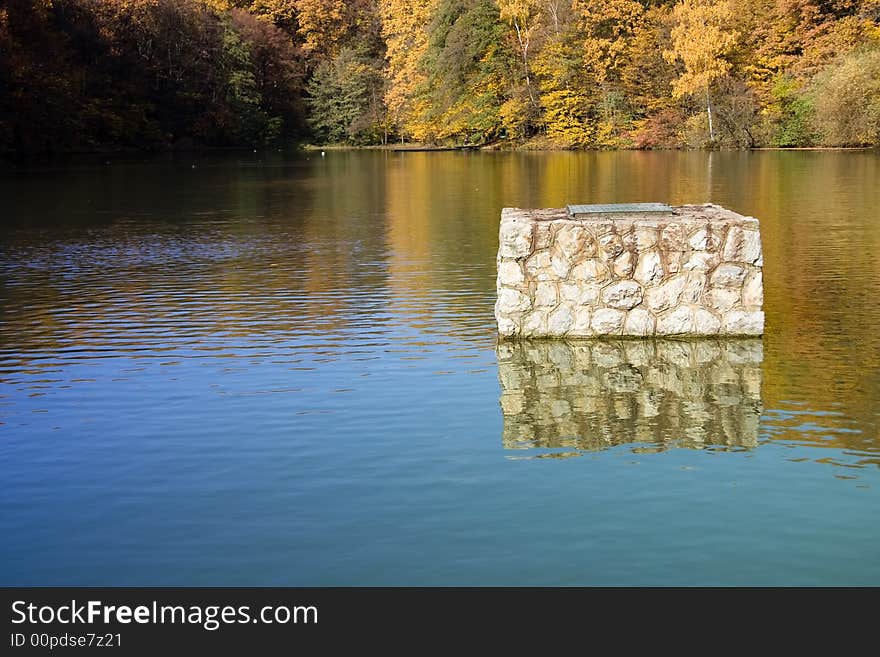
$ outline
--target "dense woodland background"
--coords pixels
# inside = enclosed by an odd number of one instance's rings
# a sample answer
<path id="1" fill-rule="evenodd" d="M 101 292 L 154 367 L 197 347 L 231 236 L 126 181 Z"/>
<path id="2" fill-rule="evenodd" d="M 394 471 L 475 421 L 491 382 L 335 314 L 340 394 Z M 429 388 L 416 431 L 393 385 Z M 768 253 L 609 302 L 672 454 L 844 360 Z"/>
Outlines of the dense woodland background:
<path id="1" fill-rule="evenodd" d="M 286 145 L 296 142 L 370 144 L 409 142 L 438 145 L 508 145 L 529 148 L 633 148 L 879 145 L 880 141 L 880 0 L 590 0 L 0 0 L 0 152 L 19 154 L 94 150 Z"/>

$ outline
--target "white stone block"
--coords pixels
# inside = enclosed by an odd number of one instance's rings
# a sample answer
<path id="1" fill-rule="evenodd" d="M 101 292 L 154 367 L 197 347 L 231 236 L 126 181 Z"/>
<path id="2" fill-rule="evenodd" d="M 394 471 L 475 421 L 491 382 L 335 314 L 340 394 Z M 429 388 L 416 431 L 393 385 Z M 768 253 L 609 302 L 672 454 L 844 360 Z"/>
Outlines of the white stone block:
<path id="1" fill-rule="evenodd" d="M 626 315 L 625 311 L 609 308 L 603 308 L 596 311 L 592 314 L 591 327 L 597 335 L 612 335 L 617 334 L 621 331 Z"/>
<path id="2" fill-rule="evenodd" d="M 689 306 L 680 306 L 672 310 L 668 311 L 660 315 L 657 320 L 656 333 L 662 335 L 691 335 L 695 333 L 693 309 Z"/>
<path id="3" fill-rule="evenodd" d="M 509 259 L 503 259 L 498 267 L 498 279 L 502 286 L 516 286 L 521 284 L 525 280 L 521 264 L 515 260 Z"/>
<path id="4" fill-rule="evenodd" d="M 749 274 L 745 282 L 742 293 L 742 303 L 746 306 L 763 306 L 763 279 L 761 271 L 756 270 Z"/>
<path id="5" fill-rule="evenodd" d="M 612 269 L 614 275 L 619 278 L 627 278 L 631 277 L 634 271 L 634 257 L 631 251 L 625 251 L 613 260 Z"/>
<path id="6" fill-rule="evenodd" d="M 590 283 L 608 281 L 611 277 L 611 272 L 605 264 L 595 259 L 589 259 L 573 267 L 569 278 L 573 281 Z"/>
<path id="7" fill-rule="evenodd" d="M 764 325 L 764 313 L 761 311 L 752 311 L 732 310 L 724 315 L 722 328 L 722 332 L 729 335 L 759 335 L 763 333 Z"/>
<path id="8" fill-rule="evenodd" d="M 648 306 L 652 311 L 657 312 L 665 310 L 675 306 L 679 303 L 683 291 L 687 282 L 687 274 L 678 274 L 663 282 L 662 284 L 649 288 L 646 293 L 646 302 Z"/>
<path id="9" fill-rule="evenodd" d="M 535 296 L 535 306 L 541 307 L 554 306 L 559 302 L 558 293 L 556 284 L 552 282 L 541 282 L 537 284 Z"/>
<path id="10" fill-rule="evenodd" d="M 573 324 L 571 328 L 570 334 L 577 336 L 587 336 L 592 334 L 591 325 L 591 309 L 587 307 L 582 307 L 575 312 L 575 316 Z"/>
<path id="11" fill-rule="evenodd" d="M 529 279 L 537 281 L 545 281 L 557 278 L 552 269 L 551 257 L 548 251 L 539 251 L 528 258 L 525 263 L 525 269 L 526 275 Z"/>
<path id="12" fill-rule="evenodd" d="M 532 240 L 533 224 L 527 218 L 509 218 L 502 221 L 500 228 L 499 237 L 500 244 L 499 248 L 499 252 L 502 258 L 520 258 L 528 256 L 531 250 L 532 244 Z"/>
<path id="13" fill-rule="evenodd" d="M 501 289 L 498 298 L 498 309 L 500 313 L 504 315 L 521 312 L 527 310 L 531 307 L 531 302 L 528 296 L 517 290 L 505 287 Z"/>
<path id="14" fill-rule="evenodd" d="M 648 336 L 654 334 L 655 326 L 655 320 L 653 315 L 648 311 L 642 308 L 635 308 L 628 313 L 625 320 L 623 334 L 635 336 Z"/>
<path id="15" fill-rule="evenodd" d="M 605 304 L 611 307 L 621 309 L 630 309 L 641 303 L 643 294 L 641 286 L 633 281 L 626 280 L 611 284 L 602 290 L 602 299 Z"/>
<path id="16" fill-rule="evenodd" d="M 721 321 L 711 312 L 704 308 L 697 308 L 694 312 L 694 333 L 700 335 L 713 335 L 718 333 L 721 327 Z"/>
<path id="17" fill-rule="evenodd" d="M 714 270 L 711 275 L 711 284 L 716 287 L 737 287 L 741 286 L 747 273 L 746 269 L 740 265 L 729 263 L 723 263 Z"/>
<path id="18" fill-rule="evenodd" d="M 708 227 L 700 229 L 690 237 L 689 244 L 691 248 L 697 251 L 716 251 L 720 243 L 720 237 Z"/>
<path id="19" fill-rule="evenodd" d="M 722 255 L 723 260 L 728 261 L 751 263 L 755 263 L 761 256 L 762 252 L 759 232 L 756 230 L 746 230 L 739 226 L 731 226 L 728 231 L 724 244 Z"/>
<path id="20" fill-rule="evenodd" d="M 662 261 L 659 252 L 655 250 L 649 250 L 639 254 L 638 261 L 634 274 L 634 278 L 643 284 L 647 285 L 658 281 L 663 275 Z"/>
<path id="21" fill-rule="evenodd" d="M 548 316 L 548 331 L 553 335 L 564 335 L 571 329 L 574 322 L 574 315 L 571 309 L 567 306 L 560 306 Z"/>
<path id="22" fill-rule="evenodd" d="M 596 335 L 761 335 L 764 326 L 761 240 L 757 221 L 710 204 L 675 207 L 670 215 L 599 215 L 595 218 L 570 219 L 565 210 L 538 210 L 504 209 L 499 234 L 496 316 L 501 337 L 588 337 Z M 674 385 L 684 387 L 694 382 L 678 381 Z"/>

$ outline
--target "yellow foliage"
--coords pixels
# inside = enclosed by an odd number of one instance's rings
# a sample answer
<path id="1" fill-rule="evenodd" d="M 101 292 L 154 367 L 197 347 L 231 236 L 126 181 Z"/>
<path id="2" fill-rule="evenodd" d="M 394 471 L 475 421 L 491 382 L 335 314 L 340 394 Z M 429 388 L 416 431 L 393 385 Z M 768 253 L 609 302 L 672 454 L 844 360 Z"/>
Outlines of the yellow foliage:
<path id="1" fill-rule="evenodd" d="M 379 7 L 382 26 L 382 35 L 386 44 L 386 78 L 389 82 L 385 95 L 385 102 L 391 118 L 400 130 L 407 133 L 417 141 L 427 141 L 431 134 L 431 127 L 427 118 L 430 108 L 426 102 L 417 100 L 417 89 L 427 81 L 419 66 L 428 44 L 427 27 L 434 13 L 439 0 L 379 0 Z"/>
<path id="2" fill-rule="evenodd" d="M 593 128 L 589 121 L 588 112 L 588 99 L 582 94 L 568 89 L 564 89 L 542 94 L 541 103 L 544 110 L 544 123 L 547 135 L 556 143 L 569 147 L 585 147 L 591 144 L 594 134 Z"/>
<path id="3" fill-rule="evenodd" d="M 221 13 L 230 9 L 232 5 L 228 0 L 198 0 L 203 4 L 207 5 L 218 13 Z"/>
<path id="4" fill-rule="evenodd" d="M 592 145 L 598 148 L 613 148 L 621 146 L 620 141 L 617 136 L 616 126 L 611 122 L 602 120 L 597 122 L 595 128 L 595 132 Z"/>
<path id="5" fill-rule="evenodd" d="M 278 25 L 293 25 L 297 18 L 296 0 L 252 0 L 250 4 L 250 11 L 263 19 Z M 220 2 L 227 2 L 227 0 L 213 0 Z"/>
<path id="6" fill-rule="evenodd" d="M 675 25 L 671 33 L 672 49 L 664 52 L 664 57 L 671 63 L 681 60 L 685 69 L 678 79 L 673 82 L 673 97 L 678 98 L 706 90 L 713 81 L 726 74 L 731 68 L 731 64 L 725 57 L 736 43 L 738 35 L 730 27 L 733 16 L 729 0 L 715 2 L 708 0 L 681 0 L 673 10 Z"/>
<path id="7" fill-rule="evenodd" d="M 574 0 L 580 16 L 580 26 L 585 36 L 584 47 L 584 65 L 591 73 L 597 83 L 601 85 L 616 78 L 620 67 L 627 55 L 633 33 L 640 24 L 645 11 L 642 4 L 634 0 Z"/>
<path id="8" fill-rule="evenodd" d="M 542 82 L 542 86 L 547 89 L 557 89 L 564 88 L 569 85 L 571 74 L 571 66 L 565 66 L 567 54 L 566 44 L 558 41 L 553 41 L 545 46 L 533 59 L 532 68 L 534 72 Z"/>
<path id="9" fill-rule="evenodd" d="M 529 124 L 529 114 L 531 109 L 525 97 L 519 96 L 514 96 L 503 103 L 500 108 L 499 113 L 502 126 L 510 137 L 519 138 L 526 136 L 526 132 Z"/>
<path id="10" fill-rule="evenodd" d="M 342 43 L 349 28 L 347 5 L 346 0 L 296 0 L 297 18 L 299 27 L 298 31 L 303 39 L 303 50 L 307 53 L 319 53 L 331 56 L 335 54 Z"/>
<path id="11" fill-rule="evenodd" d="M 543 3 L 536 0 L 497 0 L 501 18 L 510 22 L 517 21 L 524 25 L 532 23 L 531 18 L 535 18 L 540 15 Z"/>

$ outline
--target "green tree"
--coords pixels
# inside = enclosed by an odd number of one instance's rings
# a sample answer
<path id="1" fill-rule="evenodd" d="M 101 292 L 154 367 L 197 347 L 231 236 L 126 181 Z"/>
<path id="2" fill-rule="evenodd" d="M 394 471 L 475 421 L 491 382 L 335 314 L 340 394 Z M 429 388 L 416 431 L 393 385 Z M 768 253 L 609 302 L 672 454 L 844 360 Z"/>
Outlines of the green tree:
<path id="1" fill-rule="evenodd" d="M 506 25 L 501 21 L 497 5 L 490 0 L 441 0 L 428 29 L 428 45 L 420 65 L 426 76 L 426 81 L 419 91 L 420 100 L 426 107 L 425 117 L 430 130 L 425 136 L 433 140 L 458 140 L 468 143 L 482 143 L 496 138 L 501 132 L 500 110 L 505 101 L 515 69 L 509 52 L 503 47 Z"/>
<path id="2" fill-rule="evenodd" d="M 270 117 L 262 106 L 262 98 L 255 73 L 255 68 L 251 53 L 251 45 L 236 28 L 235 24 L 230 18 L 226 23 L 222 39 L 223 64 L 226 76 L 225 99 L 230 121 L 226 129 L 234 141 L 251 145 L 269 142 L 277 138 L 280 134 L 282 123 L 279 117 Z"/>
<path id="3" fill-rule="evenodd" d="M 308 85 L 309 124 L 318 140 L 327 143 L 349 142 L 354 143 L 368 143 L 376 140 L 383 130 L 384 118 L 381 107 L 382 85 L 382 73 L 377 62 L 371 60 L 363 54 L 349 48 L 343 48 L 335 58 L 320 63 Z"/>
<path id="4" fill-rule="evenodd" d="M 771 145 L 781 147 L 812 145 L 815 139 L 814 128 L 814 103 L 804 91 L 804 85 L 790 74 L 778 75 L 772 87 L 771 100 L 765 108 L 765 115 L 769 124 Z"/>

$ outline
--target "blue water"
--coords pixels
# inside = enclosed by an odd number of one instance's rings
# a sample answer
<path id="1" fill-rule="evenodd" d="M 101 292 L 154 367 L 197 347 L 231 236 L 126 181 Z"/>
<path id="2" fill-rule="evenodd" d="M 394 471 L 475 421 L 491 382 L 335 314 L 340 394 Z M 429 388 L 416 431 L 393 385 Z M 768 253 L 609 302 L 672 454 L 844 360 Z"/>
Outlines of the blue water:
<path id="1" fill-rule="evenodd" d="M 463 585 L 880 584 L 880 435 L 880 340 L 875 333 L 880 315 L 880 155 L 873 153 L 329 153 L 324 157 L 234 157 L 80 164 L 0 174 L 0 538 L 0 585 Z M 572 431 L 528 409 L 504 415 L 492 313 L 498 219 L 503 206 L 546 207 L 571 202 L 656 201 L 675 203 L 713 201 L 761 219 L 764 244 L 767 329 L 751 381 L 760 400 L 756 423 L 712 424 L 683 414 L 654 441 L 637 432 L 640 419 L 587 411 L 565 444 L 524 434 L 516 445 L 504 437 L 533 423 L 553 435 Z M 702 391 L 703 412 L 739 415 L 746 403 L 745 384 L 725 380 Z M 657 391 L 646 375 L 633 389 L 609 390 L 607 382 L 587 381 L 611 406 Z M 530 399 L 552 404 L 559 386 L 534 377 L 525 390 Z M 663 390 L 666 401 L 691 409 L 687 392 Z M 707 367 L 687 361 L 682 377 L 702 377 Z M 616 438 L 603 446 L 593 439 L 610 426 Z M 515 366 L 542 372 L 546 363 L 527 361 Z M 579 404 L 577 385 L 564 393 Z"/>

